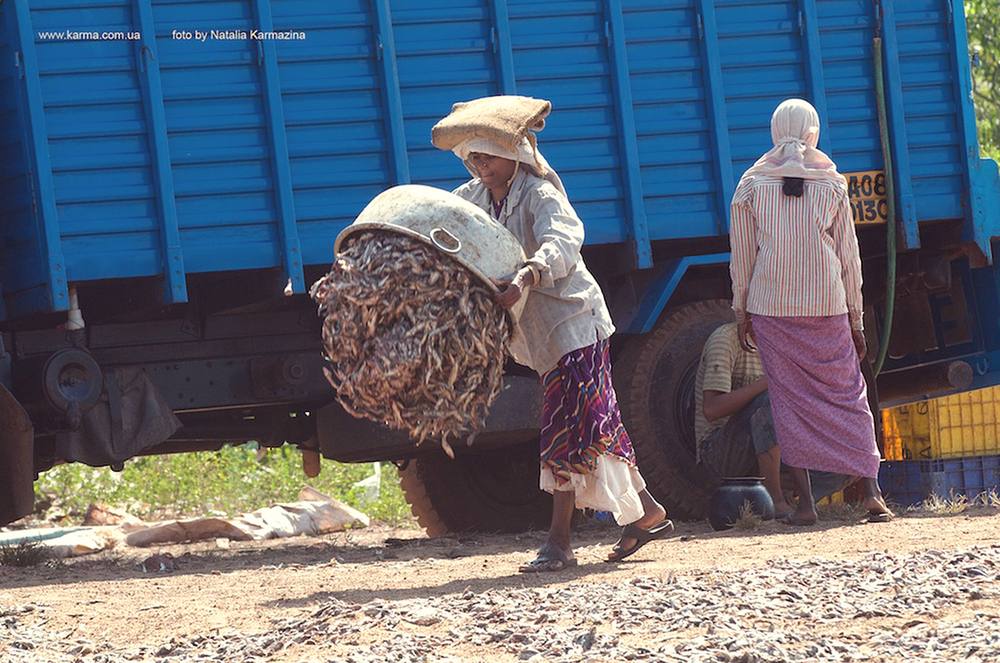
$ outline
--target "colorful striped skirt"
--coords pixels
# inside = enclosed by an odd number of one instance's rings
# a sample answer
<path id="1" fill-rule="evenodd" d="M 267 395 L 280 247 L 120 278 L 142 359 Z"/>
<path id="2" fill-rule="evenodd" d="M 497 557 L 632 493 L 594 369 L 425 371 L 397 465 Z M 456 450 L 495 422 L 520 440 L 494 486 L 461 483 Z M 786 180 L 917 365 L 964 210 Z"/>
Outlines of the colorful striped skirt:
<path id="1" fill-rule="evenodd" d="M 599 455 L 612 455 L 632 466 L 636 465 L 630 437 L 624 427 L 612 382 L 607 339 L 593 345 L 565 354 L 556 366 L 542 377 L 544 398 L 542 417 L 540 456 L 542 466 L 551 470 L 560 484 L 568 481 L 571 474 L 587 474 L 595 468 Z"/>
<path id="2" fill-rule="evenodd" d="M 874 421 L 867 399 L 867 392 L 846 314 L 837 316 L 811 317 L 776 317 L 753 315 L 751 321 L 768 385 L 776 434 L 783 462 L 789 466 L 864 477 L 877 477 L 880 459 L 875 436 Z"/>
<path id="3" fill-rule="evenodd" d="M 540 488 L 549 492 L 557 490 L 574 491 L 576 507 L 612 512 L 619 524 L 631 523 L 643 516 L 643 509 L 639 495 L 646 485 L 638 471 L 630 438 L 624 427 L 612 382 L 608 342 L 602 339 L 593 345 L 565 354 L 556 366 L 542 377 L 544 397 L 540 449 Z"/>

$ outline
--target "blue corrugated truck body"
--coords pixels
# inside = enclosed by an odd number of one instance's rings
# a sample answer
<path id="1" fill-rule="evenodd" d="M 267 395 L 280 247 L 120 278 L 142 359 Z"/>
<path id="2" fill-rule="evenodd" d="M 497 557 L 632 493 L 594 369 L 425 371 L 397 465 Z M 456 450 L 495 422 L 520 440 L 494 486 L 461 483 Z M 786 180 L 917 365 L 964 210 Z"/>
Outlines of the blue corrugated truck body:
<path id="1" fill-rule="evenodd" d="M 873 406 L 1000 383 L 1000 274 L 993 265 L 992 239 L 1000 235 L 1000 179 L 995 162 L 980 158 L 963 4 L 954 0 L 0 0 L 0 458 L 0 522 L 30 511 L 32 475 L 64 460 L 116 467 L 135 454 L 192 450 L 252 439 L 273 447 L 287 442 L 344 461 L 414 459 L 403 477 L 416 510 L 430 503 L 445 529 L 544 527 L 537 488 L 537 380 L 511 368 L 484 435 L 452 465 L 373 424 L 357 423 L 339 407 L 323 377 L 316 309 L 303 293 L 332 261 L 334 239 L 378 193 L 395 184 L 416 183 L 451 189 L 468 178 L 460 161 L 430 145 L 430 128 L 458 102 L 498 93 L 550 99 L 553 109 L 538 140 L 585 225 L 587 265 L 602 283 L 620 333 L 612 343 L 619 400 L 648 484 L 679 515 L 702 515 L 712 479 L 695 462 L 692 424 L 694 371 L 706 336 L 730 317 L 728 271 L 729 202 L 740 175 L 770 145 L 769 118 L 777 104 L 790 96 L 809 99 L 821 116 L 820 146 L 849 178 L 863 256 L 867 335 L 886 370 L 869 380 Z M 881 55 L 886 117 L 878 113 L 876 54 Z M 140 410 L 149 428 L 127 429 Z M 884 189 L 887 155 L 893 176 L 889 195 Z M 887 248 L 891 230 L 898 234 L 898 253 Z M 896 217 L 886 222 L 888 194 Z"/>
<path id="2" fill-rule="evenodd" d="M 981 214 L 996 205 L 997 191 L 978 155 L 961 1 L 882 2 L 880 19 L 869 0 L 685 0 L 455 1 L 395 0 L 163 2 L 156 0 L 6 0 L 2 8 L 0 64 L 3 244 L 2 277 L 7 318 L 67 309 L 69 283 L 140 277 L 162 278 L 167 302 L 184 302 L 188 274 L 280 267 L 301 293 L 304 266 L 330 262 L 333 238 L 375 194 L 395 183 L 416 182 L 449 188 L 463 181 L 464 170 L 454 157 L 429 145 L 429 128 L 458 101 L 501 92 L 549 98 L 555 110 L 539 140 L 549 160 L 559 170 L 593 244 L 625 244 L 638 267 L 652 265 L 650 243 L 726 235 L 730 194 L 741 172 L 769 145 L 768 117 L 778 101 L 793 96 L 811 99 L 823 118 L 821 145 L 845 172 L 882 170 L 872 64 L 872 36 L 885 36 L 889 101 L 902 227 L 908 246 L 917 247 L 919 223 L 959 218 L 986 252 L 1000 218 Z M 288 39 L 254 39 L 254 30 L 278 33 Z"/>

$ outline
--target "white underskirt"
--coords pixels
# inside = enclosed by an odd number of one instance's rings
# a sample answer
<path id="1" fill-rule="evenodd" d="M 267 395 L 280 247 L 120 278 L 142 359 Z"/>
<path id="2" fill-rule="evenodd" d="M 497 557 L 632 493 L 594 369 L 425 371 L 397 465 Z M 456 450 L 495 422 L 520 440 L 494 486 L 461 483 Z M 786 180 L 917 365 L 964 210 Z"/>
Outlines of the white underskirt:
<path id="1" fill-rule="evenodd" d="M 540 489 L 551 493 L 555 490 L 575 492 L 575 503 L 577 508 L 589 508 L 612 513 L 618 525 L 630 524 L 640 519 L 645 514 L 639 494 L 647 486 L 638 470 L 617 457 L 602 454 L 598 456 L 595 470 L 588 474 L 571 474 L 569 481 L 559 486 L 551 470 L 545 467 L 540 468 Z"/>

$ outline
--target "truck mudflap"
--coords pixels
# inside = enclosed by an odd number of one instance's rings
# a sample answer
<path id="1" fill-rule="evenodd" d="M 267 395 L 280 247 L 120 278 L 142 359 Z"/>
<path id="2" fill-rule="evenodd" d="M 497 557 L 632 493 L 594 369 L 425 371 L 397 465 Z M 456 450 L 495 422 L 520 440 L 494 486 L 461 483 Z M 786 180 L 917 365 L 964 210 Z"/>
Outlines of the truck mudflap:
<path id="1" fill-rule="evenodd" d="M 97 403 L 82 415 L 78 427 L 57 433 L 55 437 L 55 454 L 58 459 L 80 462 L 93 466 L 115 466 L 170 437 L 182 424 L 172 411 L 165 398 L 155 386 L 144 369 L 136 367 L 122 367 L 103 372 L 103 388 Z"/>
<path id="2" fill-rule="evenodd" d="M 26 411 L 6 387 L 0 384 L 0 461 L 0 526 L 32 513 L 34 501 L 33 484 L 34 477 L 33 456 L 33 425 Z"/>

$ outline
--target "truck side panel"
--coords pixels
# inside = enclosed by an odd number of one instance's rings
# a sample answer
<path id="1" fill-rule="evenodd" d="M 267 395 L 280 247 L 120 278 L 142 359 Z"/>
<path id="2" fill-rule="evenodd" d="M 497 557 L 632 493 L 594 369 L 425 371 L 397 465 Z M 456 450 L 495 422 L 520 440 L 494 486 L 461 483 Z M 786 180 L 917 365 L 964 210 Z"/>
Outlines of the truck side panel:
<path id="1" fill-rule="evenodd" d="M 5 305 L 9 312 L 63 309 L 69 305 L 64 261 L 58 234 L 58 220 L 51 193 L 53 186 L 36 53 L 32 47 L 22 45 L 31 42 L 32 32 L 26 28 L 28 9 L 25 2 L 9 3 L 0 8 L 3 23 L 4 43 L 9 50 L 2 66 L 7 74 L 7 96 L 16 106 L 16 113 L 9 112 L 0 126 L 3 136 L 0 140 L 14 160 L 11 165 L 22 169 L 12 172 L 8 184 L 13 188 L 10 199 L 4 199 L 4 206 L 3 269 Z"/>
<path id="2" fill-rule="evenodd" d="M 9 8 L 0 8 L 0 200 L 5 201 L 0 221 L 6 225 L 13 223 L 14 219 L 28 217 L 31 209 L 30 186 L 28 180 L 29 168 L 25 165 L 26 153 L 25 138 L 21 130 L 23 125 L 19 103 L 16 38 L 12 31 L 13 22 L 9 19 Z M 22 232 L 20 239 L 10 238 L 0 250 L 0 284 L 9 282 L 20 270 L 18 255 L 31 250 L 28 246 L 35 238 L 34 234 L 27 236 Z M 2 284 L 0 285 L 0 320 L 6 318 Z M 30 252 L 30 262 L 37 262 L 36 252 Z"/>
<path id="3" fill-rule="evenodd" d="M 18 116 L 7 103 L 0 145 L 8 153 L 27 152 L 26 164 L 5 160 L 3 186 L 18 189 L 6 202 L 4 285 L 10 317 L 67 308 L 67 283 L 119 278 L 162 277 L 168 302 L 183 301 L 186 274 L 280 268 L 301 292 L 303 266 L 329 263 L 333 238 L 376 193 L 395 183 L 414 181 L 450 188 L 464 179 L 464 168 L 429 144 L 429 128 L 457 101 L 500 92 L 548 97 L 555 110 L 540 140 L 544 153 L 559 171 L 587 227 L 589 244 L 624 244 L 637 266 L 650 266 L 650 243 L 723 236 L 728 230 L 728 202 L 737 177 L 768 145 L 767 119 L 777 102 L 792 95 L 811 99 L 823 113 L 822 147 L 831 152 L 844 173 L 882 169 L 874 98 L 872 38 L 884 38 L 892 140 L 905 247 L 918 246 L 918 223 L 943 220 L 963 224 L 987 255 L 997 221 L 984 218 L 971 229 L 969 188 L 990 180 L 968 176 L 978 166 L 960 0 L 775 0 L 768 2 L 733 0 L 468 0 L 215 1 L 109 0 L 95 7 L 79 0 L 13 0 L 4 6 L 4 45 L 25 80 L 8 69 L 0 83 L 14 89 Z M 299 33 L 305 38 L 257 40 L 253 29 Z M 121 39 L 57 36 L 67 30 L 125 35 Z M 27 167 L 35 202 L 29 206 L 17 176 Z"/>
<path id="4" fill-rule="evenodd" d="M 317 12 L 315 3 L 299 1 L 271 3 L 275 30 L 307 30 L 307 40 L 279 42 L 276 47 L 298 235 L 306 264 L 323 264 L 330 261 L 336 230 L 350 222 L 369 200 L 393 183 L 386 97 L 376 37 L 377 31 L 371 5 L 365 0 L 348 0 L 338 3 L 336 11 Z M 205 21 L 191 22 L 192 27 L 206 28 Z M 197 142 L 197 132 L 190 139 Z"/>

